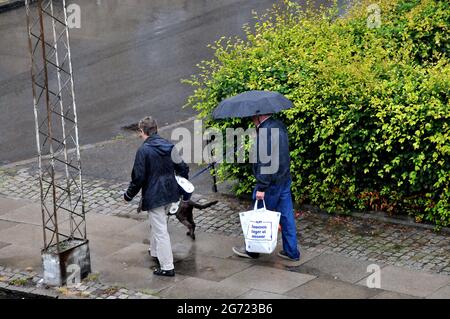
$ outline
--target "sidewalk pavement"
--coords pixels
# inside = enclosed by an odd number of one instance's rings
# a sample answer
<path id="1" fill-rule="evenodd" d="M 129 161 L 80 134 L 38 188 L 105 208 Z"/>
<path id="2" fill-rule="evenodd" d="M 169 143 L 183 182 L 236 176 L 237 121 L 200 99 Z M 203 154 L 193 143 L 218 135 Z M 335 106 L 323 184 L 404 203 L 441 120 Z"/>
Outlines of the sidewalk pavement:
<path id="1" fill-rule="evenodd" d="M 450 276 L 424 271 L 418 271 L 386 264 L 378 264 L 381 268 L 381 289 L 371 289 L 367 288 L 368 266 L 373 262 L 355 259 L 317 247 L 302 248 L 302 259 L 298 262 L 291 262 L 281 259 L 274 254 L 264 256 L 257 260 L 242 259 L 233 255 L 231 248 L 242 243 L 239 237 L 201 231 L 197 232 L 197 240 L 193 241 L 185 235 L 186 229 L 175 220 L 169 224 L 177 274 L 174 278 L 153 276 L 151 269 L 154 265 L 147 253 L 147 240 L 150 228 L 147 221 L 100 214 L 92 210 L 87 216 L 88 237 L 90 245 L 93 274 L 78 287 L 69 289 L 65 288 L 54 290 L 52 296 L 115 299 L 140 298 L 168 298 L 183 299 L 210 298 L 219 299 L 226 298 L 251 299 L 302 298 L 355 298 L 359 299 L 376 298 L 450 298 Z M 38 293 L 42 288 L 36 288 L 36 283 L 41 277 L 42 269 L 40 255 L 42 236 L 40 204 L 31 201 L 0 196 L 0 287 Z"/>

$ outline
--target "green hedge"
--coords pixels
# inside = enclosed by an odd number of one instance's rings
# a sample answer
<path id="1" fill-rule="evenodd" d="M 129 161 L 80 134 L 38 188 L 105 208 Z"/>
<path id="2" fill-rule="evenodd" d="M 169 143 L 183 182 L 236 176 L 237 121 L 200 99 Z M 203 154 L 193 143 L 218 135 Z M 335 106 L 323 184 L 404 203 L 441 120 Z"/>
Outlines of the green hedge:
<path id="1" fill-rule="evenodd" d="M 287 1 L 258 17 L 254 26 L 245 26 L 246 38 L 221 39 L 212 47 L 215 52 L 215 60 L 201 62 L 199 74 L 186 81 L 196 88 L 188 102 L 210 126 L 222 128 L 251 124 L 247 120 L 211 121 L 211 112 L 222 99 L 253 89 L 278 91 L 294 101 L 295 108 L 278 115 L 288 126 L 290 134 L 294 196 L 297 202 L 316 205 L 328 211 L 381 210 L 394 214 L 411 214 L 420 222 L 425 220 L 446 227 L 450 220 L 450 31 L 450 2 L 434 0 L 386 0 L 377 2 L 381 9 L 381 27 L 369 29 L 367 7 L 372 1 L 355 6 L 339 17 L 337 6 L 316 10 Z M 217 170 L 222 179 L 240 179 L 235 192 L 241 194 L 250 192 L 254 184 L 249 165 L 225 164 Z"/>

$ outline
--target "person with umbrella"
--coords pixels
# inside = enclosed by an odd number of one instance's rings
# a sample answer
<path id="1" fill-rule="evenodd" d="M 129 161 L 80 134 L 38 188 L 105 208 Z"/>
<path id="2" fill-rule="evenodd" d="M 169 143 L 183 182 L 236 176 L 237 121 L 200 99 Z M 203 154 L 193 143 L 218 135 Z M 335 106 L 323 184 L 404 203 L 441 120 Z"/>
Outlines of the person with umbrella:
<path id="1" fill-rule="evenodd" d="M 279 257 L 292 261 L 300 261 L 300 255 L 297 240 L 297 233 L 291 191 L 291 183 L 289 142 L 287 129 L 283 122 L 274 118 L 273 114 L 293 107 L 292 102 L 277 92 L 259 91 L 250 91 L 222 101 L 213 113 L 213 118 L 218 119 L 251 117 L 257 129 L 257 144 L 256 160 L 253 164 L 253 172 L 257 182 L 253 194 L 253 200 L 266 202 L 267 209 L 276 211 L 281 213 L 281 220 L 283 249 L 277 253 Z M 233 247 L 233 252 L 237 255 L 244 258 L 258 258 L 259 254 L 248 252 L 244 247 Z M 261 149 L 270 155 L 270 161 L 263 160 Z M 276 169 L 269 169 L 275 167 Z"/>

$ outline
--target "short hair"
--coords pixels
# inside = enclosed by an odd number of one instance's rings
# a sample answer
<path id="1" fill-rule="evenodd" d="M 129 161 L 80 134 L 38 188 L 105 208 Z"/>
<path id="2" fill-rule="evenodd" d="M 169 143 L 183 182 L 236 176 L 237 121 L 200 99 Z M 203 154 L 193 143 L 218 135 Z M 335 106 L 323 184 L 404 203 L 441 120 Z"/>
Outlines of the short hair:
<path id="1" fill-rule="evenodd" d="M 150 116 L 148 116 L 139 121 L 138 128 L 142 130 L 147 136 L 150 136 L 157 133 L 157 122 Z"/>

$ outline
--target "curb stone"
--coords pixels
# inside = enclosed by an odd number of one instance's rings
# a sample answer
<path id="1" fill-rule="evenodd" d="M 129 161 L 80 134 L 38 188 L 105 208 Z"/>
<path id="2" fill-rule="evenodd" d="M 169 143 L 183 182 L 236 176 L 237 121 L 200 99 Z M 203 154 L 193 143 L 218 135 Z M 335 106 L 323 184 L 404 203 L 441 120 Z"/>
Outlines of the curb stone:
<path id="1" fill-rule="evenodd" d="M 23 0 L 0 0 L 0 14 L 4 12 L 8 11 L 21 7 L 25 5 L 25 1 Z"/>

